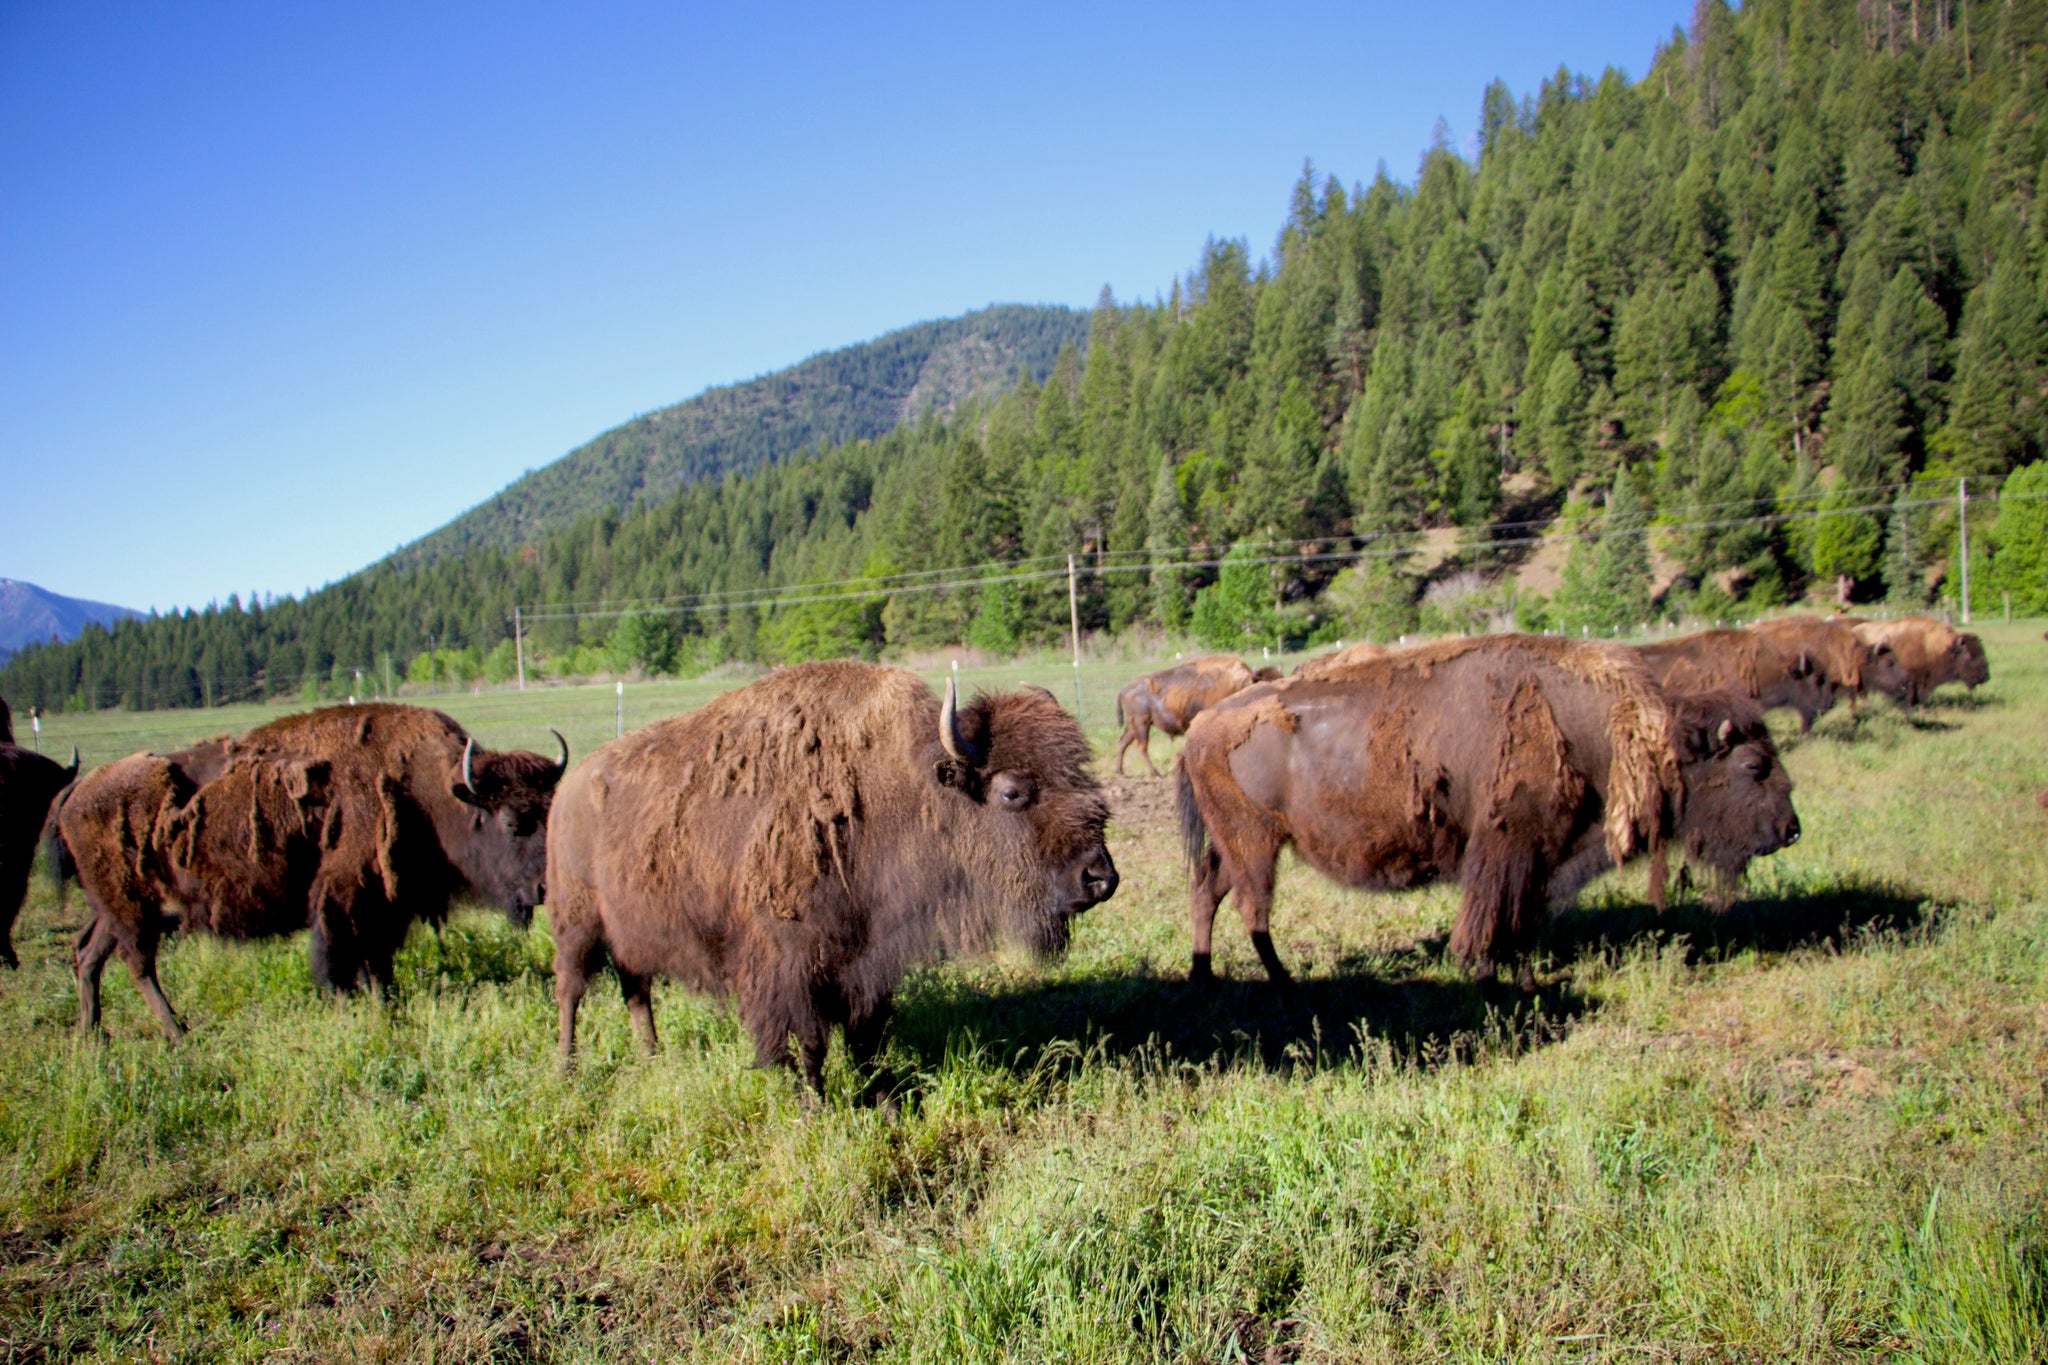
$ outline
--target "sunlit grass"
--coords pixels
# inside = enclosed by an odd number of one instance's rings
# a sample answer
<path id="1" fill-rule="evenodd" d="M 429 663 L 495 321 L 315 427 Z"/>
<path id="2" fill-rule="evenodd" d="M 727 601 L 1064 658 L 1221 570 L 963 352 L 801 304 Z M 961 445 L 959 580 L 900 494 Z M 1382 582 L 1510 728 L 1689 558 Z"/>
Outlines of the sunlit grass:
<path id="1" fill-rule="evenodd" d="M 169 1050 L 117 965 L 107 974 L 108 1043 L 80 1043 L 64 950 L 80 915 L 38 884 L 17 936 L 25 967 L 0 979 L 0 1342 L 18 1359 L 715 1360 L 2029 1360 L 2048 1356 L 2048 1091 L 2048 821 L 2029 798 L 2048 782 L 2048 657 L 2036 627 L 1989 630 L 1994 684 L 1910 718 L 1881 705 L 1786 746 L 1806 838 L 1760 866 L 1727 916 L 1682 893 L 1662 917 L 1645 906 L 1639 868 L 1605 877 L 1547 934 L 1537 996 L 1468 981 L 1441 958 L 1450 891 L 1363 898 L 1287 869 L 1273 927 L 1301 988 L 1274 995 L 1228 909 L 1218 928 L 1219 989 L 1186 992 L 1185 894 L 1162 781 L 1124 780 L 1112 839 L 1125 887 L 1083 921 L 1071 955 L 1047 967 L 1002 955 L 918 971 L 907 984 L 887 1057 L 905 1081 L 895 1118 L 851 1103 L 861 1084 L 834 1056 L 825 1106 L 809 1109 L 783 1074 L 750 1070 L 751 1046 L 719 1004 L 658 987 L 664 1054 L 642 1060 L 608 978 L 592 989 L 577 1072 L 556 1070 L 548 940 L 475 910 L 408 943 L 394 1006 L 316 994 L 300 940 L 259 946 L 179 939 L 163 953 L 162 979 L 194 1033 Z"/>

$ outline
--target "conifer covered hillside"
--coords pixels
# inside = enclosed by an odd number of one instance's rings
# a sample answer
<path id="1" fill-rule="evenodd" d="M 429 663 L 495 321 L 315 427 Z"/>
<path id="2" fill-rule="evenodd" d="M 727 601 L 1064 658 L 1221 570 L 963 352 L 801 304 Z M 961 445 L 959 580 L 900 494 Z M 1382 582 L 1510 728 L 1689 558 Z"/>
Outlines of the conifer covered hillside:
<path id="1" fill-rule="evenodd" d="M 1087 350 L 1065 349 L 1047 379 L 867 438 L 582 518 L 517 550 L 482 542 L 423 563 L 391 562 L 302 600 L 132 625 L 19 657 L 0 673 L 0 691 L 49 704 L 196 700 L 206 676 L 273 692 L 435 643 L 449 668 L 485 667 L 525 607 L 537 651 L 563 664 L 604 645 L 616 660 L 787 659 L 970 639 L 997 648 L 1065 627 L 1065 556 L 1079 556 L 1083 628 L 1186 627 L 1218 641 L 1405 629 L 1458 593 L 1530 623 L 1599 628 L 1695 609 L 1709 615 L 1814 597 L 1919 603 L 1953 584 L 1957 480 L 1973 481 L 1972 582 L 2014 592 L 2015 609 L 2048 610 L 2038 572 L 2048 424 L 2048 7 L 1993 0 L 1752 0 L 1739 11 L 1704 2 L 1640 80 L 1559 74 L 1523 99 L 1496 83 L 1483 93 L 1474 156 L 1444 142 L 1427 152 L 1412 183 L 1302 174 L 1270 254 L 1215 240 L 1165 299 L 1096 307 Z M 1538 530 L 1586 535 L 1549 577 L 1527 573 Z"/>

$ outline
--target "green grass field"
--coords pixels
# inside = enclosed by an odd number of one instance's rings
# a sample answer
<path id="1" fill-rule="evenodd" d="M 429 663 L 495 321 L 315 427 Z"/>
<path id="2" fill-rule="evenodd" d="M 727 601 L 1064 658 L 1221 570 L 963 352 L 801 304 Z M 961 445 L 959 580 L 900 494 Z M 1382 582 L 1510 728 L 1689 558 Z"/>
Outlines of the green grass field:
<path id="1" fill-rule="evenodd" d="M 108 1042 L 79 1041 L 65 942 L 83 914 L 38 883 L 16 934 L 25 966 L 0 980 L 0 1340 L 9 1360 L 1463 1361 L 2048 1360 L 2048 817 L 2031 799 L 2048 781 L 2048 649 L 2036 623 L 1986 629 L 1994 682 L 1907 717 L 1883 703 L 1784 740 L 1806 837 L 1755 868 L 1743 900 L 1721 917 L 1687 894 L 1656 915 L 1633 868 L 1598 882 L 1549 933 L 1537 997 L 1467 981 L 1441 958 L 1453 893 L 1359 897 L 1295 868 L 1281 878 L 1274 935 L 1302 985 L 1276 996 L 1226 908 L 1213 997 L 1186 991 L 1185 893 L 1165 781 L 1118 780 L 1111 840 L 1125 882 L 1050 967 L 999 957 L 928 968 L 907 982 L 888 1056 L 913 1081 L 895 1118 L 850 1103 L 859 1082 L 835 1065 L 826 1106 L 807 1109 L 787 1076 L 748 1069 L 751 1048 L 718 1004 L 657 987 L 663 1055 L 637 1057 L 615 989 L 600 981 L 584 1010 L 582 1066 L 556 1070 L 548 940 L 478 911 L 410 941 L 394 1007 L 315 994 L 301 940 L 254 946 L 195 939 L 167 946 L 161 976 L 194 1033 L 170 1050 L 117 965 L 108 969 Z M 583 754 L 614 726 L 606 686 L 433 698 L 491 744 L 544 748 L 552 724 Z M 80 745 L 89 762 L 255 723 L 255 711 L 54 718 L 43 747 Z M 628 685 L 628 725 L 700 703 L 717 683 Z M 1134 664 L 1084 667 L 1088 728 L 1106 750 L 1111 696 Z M 1072 667 L 1056 660 L 966 675 L 970 683 L 1035 680 L 1072 695 Z"/>

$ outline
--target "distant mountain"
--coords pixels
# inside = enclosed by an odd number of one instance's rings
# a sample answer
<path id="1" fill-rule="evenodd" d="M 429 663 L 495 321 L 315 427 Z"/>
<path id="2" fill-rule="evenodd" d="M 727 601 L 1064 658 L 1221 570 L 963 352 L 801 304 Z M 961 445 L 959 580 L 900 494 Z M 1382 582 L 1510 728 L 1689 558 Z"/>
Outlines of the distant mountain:
<path id="1" fill-rule="evenodd" d="M 420 563 L 481 546 L 509 547 L 537 539 L 585 514 L 659 500 L 684 484 L 749 470 L 821 442 L 832 444 L 881 436 L 907 418 L 927 411 L 948 414 L 967 398 L 999 394 L 1024 370 L 1042 381 L 1063 344 L 1086 345 L 1089 321 L 1086 311 L 1054 306 L 998 305 L 953 319 L 920 323 L 858 345 L 822 353 L 781 371 L 706 392 L 622 424 L 514 483 L 484 503 L 398 551 L 387 563 Z"/>
<path id="2" fill-rule="evenodd" d="M 31 583 L 0 577 L 0 661 L 25 645 L 52 639 L 65 640 L 75 638 L 86 623 L 95 621 L 106 625 L 125 618 L 140 617 L 141 613 L 121 606 L 61 596 Z"/>

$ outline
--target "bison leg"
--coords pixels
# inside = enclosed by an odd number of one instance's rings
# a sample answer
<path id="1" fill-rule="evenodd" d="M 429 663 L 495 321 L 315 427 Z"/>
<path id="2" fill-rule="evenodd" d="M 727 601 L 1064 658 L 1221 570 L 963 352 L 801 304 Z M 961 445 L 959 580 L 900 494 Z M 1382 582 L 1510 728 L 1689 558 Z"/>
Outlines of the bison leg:
<path id="1" fill-rule="evenodd" d="M 1237 907 L 1258 958 L 1270 982 L 1276 985 L 1291 984 L 1292 976 L 1279 959 L 1272 943 L 1269 926 L 1275 879 L 1276 862 L 1269 858 L 1260 861 L 1239 876 L 1235 890 Z"/>
<path id="2" fill-rule="evenodd" d="M 1222 870 L 1221 858 L 1217 850 L 1212 846 L 1203 851 L 1200 862 L 1190 870 L 1192 961 L 1189 980 L 1197 985 L 1214 982 L 1211 957 L 1213 923 L 1220 902 L 1229 889 Z"/>
<path id="3" fill-rule="evenodd" d="M 872 1071 L 860 1095 L 861 1103 L 876 1104 L 885 1102 L 892 1078 L 886 1071 L 874 1067 L 874 1059 L 880 1051 L 892 1009 L 892 1002 L 884 999 L 863 1010 L 857 1008 L 850 1013 L 845 1025 L 845 1036 L 849 1058 L 857 1069 Z"/>
<path id="4" fill-rule="evenodd" d="M 340 913 L 328 906 L 322 905 L 310 917 L 309 952 L 309 968 L 316 983 L 332 992 L 345 993 L 353 989 L 361 969 L 360 954 L 353 933 Z"/>
<path id="5" fill-rule="evenodd" d="M 79 1027 L 81 1032 L 92 1035 L 102 1031 L 100 981 L 105 962 L 118 946 L 111 925 L 105 916 L 96 914 L 74 942 L 74 960 L 79 1001 Z"/>
<path id="6" fill-rule="evenodd" d="M 26 896 L 30 867 L 26 861 L 0 869 L 0 962 L 10 968 L 18 968 L 19 962 L 12 941 L 12 930 Z"/>
<path id="7" fill-rule="evenodd" d="M 1491 976 L 1500 962 L 1516 960 L 1533 942 L 1544 920 L 1547 901 L 1539 856 L 1527 840 L 1510 836 L 1503 830 L 1489 829 L 1469 846 L 1463 868 L 1461 906 L 1449 942 L 1452 956 L 1482 979 Z"/>
<path id="8" fill-rule="evenodd" d="M 555 936 L 555 988 L 559 1017 L 558 1050 L 561 1063 L 565 1068 L 574 1062 L 576 1013 L 586 989 L 589 975 L 601 949 L 594 926 L 570 921 L 567 916 L 558 917 L 550 907 L 550 927 Z"/>
<path id="9" fill-rule="evenodd" d="M 138 991 L 149 1005 L 169 1043 L 175 1044 L 183 1038 L 186 1030 L 163 993 L 156 975 L 156 935 L 151 926 L 133 940 L 119 942 L 118 949 Z"/>
<path id="10" fill-rule="evenodd" d="M 651 1000 L 651 976 L 629 972 L 615 962 L 614 967 L 633 1029 L 646 1055 L 653 1056 L 659 1051 Z"/>

